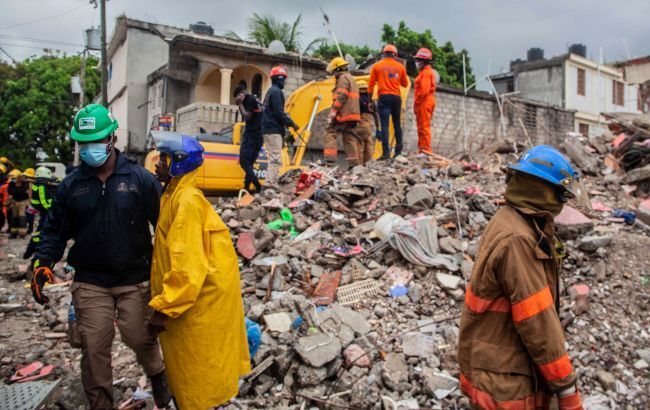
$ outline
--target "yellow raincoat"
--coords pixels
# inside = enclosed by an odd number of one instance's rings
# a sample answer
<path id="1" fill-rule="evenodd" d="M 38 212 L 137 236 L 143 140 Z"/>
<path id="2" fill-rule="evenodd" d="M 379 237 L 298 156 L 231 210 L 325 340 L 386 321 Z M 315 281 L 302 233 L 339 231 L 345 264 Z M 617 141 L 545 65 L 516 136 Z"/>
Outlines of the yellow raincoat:
<path id="1" fill-rule="evenodd" d="M 228 229 L 195 184 L 196 170 L 179 178 L 174 178 L 163 195 L 160 214 L 156 230 L 151 276 L 152 308 L 167 315 L 166 331 L 159 335 L 171 390 L 181 410 L 201 410 L 217 406 L 231 399 L 238 393 L 238 377 L 251 371 L 240 286 L 238 261 Z"/>

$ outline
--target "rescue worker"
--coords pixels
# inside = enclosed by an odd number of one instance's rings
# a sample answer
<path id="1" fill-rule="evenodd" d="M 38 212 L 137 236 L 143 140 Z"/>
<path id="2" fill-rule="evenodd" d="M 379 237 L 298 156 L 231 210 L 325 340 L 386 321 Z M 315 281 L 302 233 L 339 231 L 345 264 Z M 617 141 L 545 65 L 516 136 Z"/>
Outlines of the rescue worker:
<path id="1" fill-rule="evenodd" d="M 361 147 L 359 151 L 361 164 L 364 165 L 373 159 L 376 139 L 381 141 L 380 123 L 376 108 L 368 92 L 368 84 L 364 79 L 357 83 L 359 90 L 359 100 L 361 119 L 357 127 L 357 135 L 359 135 Z M 374 124 L 375 130 L 373 139 L 372 124 Z"/>
<path id="2" fill-rule="evenodd" d="M 4 165 L 6 168 L 6 172 L 10 172 L 16 168 L 12 161 L 8 159 L 9 158 L 2 156 L 4 157 L 0 157 L 0 164 Z"/>
<path id="3" fill-rule="evenodd" d="M 33 297 L 39 304 L 47 304 L 48 298 L 42 291 L 45 283 L 54 281 L 53 266 L 63 256 L 68 240 L 74 239 L 74 243 L 68 253 L 67 262 L 75 268 L 74 280 L 70 288 L 82 344 L 81 379 L 90 409 L 114 409 L 111 352 L 116 323 L 123 342 L 135 352 L 137 360 L 151 380 L 155 404 L 163 409 L 171 399 L 167 386 L 165 371 L 157 339 L 146 330 L 146 323 L 151 311 L 148 306 L 150 295 L 149 281 L 152 250 L 150 224 L 154 226 L 158 220 L 161 185 L 152 174 L 128 159 L 115 148 L 118 123 L 106 107 L 91 103 L 76 114 L 70 135 L 79 145 L 81 165 L 63 179 L 55 195 L 40 236 L 41 241 L 32 264 L 33 274 L 31 285 Z"/>
<path id="4" fill-rule="evenodd" d="M 346 155 L 346 160 L 349 166 L 353 167 L 361 163 L 359 150 L 361 146 L 359 137 L 355 131 L 360 118 L 359 92 L 356 81 L 349 71 L 348 62 L 340 57 L 334 57 L 326 68 L 327 74 L 334 75 L 336 82 L 332 94 L 333 103 L 328 116 L 328 125 L 325 136 L 324 147 L 324 157 L 326 162 L 330 164 L 336 164 L 338 155 L 337 138 L 341 136 Z"/>
<path id="5" fill-rule="evenodd" d="M 165 184 L 159 220 L 156 230 L 151 276 L 152 298 L 149 304 L 155 311 L 148 323 L 148 330 L 159 334 L 172 393 L 180 409 L 205 409 L 219 406 L 237 395 L 239 377 L 250 372 L 250 362 L 240 285 L 238 262 L 229 231 L 212 206 L 196 186 L 197 168 L 203 163 L 203 147 L 193 138 L 170 132 L 153 132 L 157 150 L 161 152 L 160 159 L 156 166 L 156 176 Z"/>
<path id="6" fill-rule="evenodd" d="M 284 110 L 285 102 L 285 98 L 282 90 L 284 87 L 287 76 L 286 70 L 280 66 L 276 66 L 271 69 L 270 74 L 272 85 L 264 98 L 262 120 L 262 131 L 263 139 L 268 155 L 269 162 L 265 182 L 265 186 L 274 186 L 278 181 L 280 167 L 282 166 L 282 152 L 283 142 L 286 132 L 286 128 L 290 127 L 297 131 L 299 127 Z"/>
<path id="7" fill-rule="evenodd" d="M 245 122 L 245 128 L 240 147 L 240 152 L 239 161 L 241 168 L 245 171 L 244 189 L 249 190 L 252 183 L 257 193 L 261 191 L 261 185 L 255 173 L 254 165 L 258 158 L 261 149 L 263 145 L 263 140 L 261 130 L 262 112 L 260 103 L 255 95 L 246 92 L 246 87 L 241 85 L 235 88 L 234 95 L 235 101 Z"/>
<path id="8" fill-rule="evenodd" d="M 8 185 L 7 168 L 4 164 L 0 162 L 0 233 L 4 228 L 4 226 L 7 220 L 7 212 L 5 203 L 8 199 L 7 189 Z"/>
<path id="9" fill-rule="evenodd" d="M 402 139 L 401 118 L 402 103 L 400 87 L 407 87 L 408 83 L 407 74 L 404 65 L 396 60 L 397 50 L 394 45 L 388 44 L 383 49 L 383 59 L 375 64 L 371 67 L 368 87 L 369 95 L 374 95 L 375 85 L 377 85 L 378 91 L 378 101 L 377 108 L 381 122 L 382 142 L 382 154 L 380 160 L 390 159 L 389 132 L 389 124 L 391 116 L 396 140 L 394 156 L 400 155 L 403 147 Z"/>
<path id="10" fill-rule="evenodd" d="M 30 235 L 33 233 L 34 223 L 37 212 L 31 205 L 32 184 L 35 179 L 35 172 L 34 168 L 27 168 L 23 173 L 23 174 L 29 186 L 28 190 L 29 196 L 29 201 L 25 210 L 25 214 L 27 227 L 27 234 Z"/>
<path id="11" fill-rule="evenodd" d="M 56 190 L 56 185 L 52 183 L 52 173 L 49 168 L 43 166 L 36 168 L 35 175 L 35 180 L 31 186 L 31 206 L 39 213 L 39 222 L 36 230 L 32 235 L 30 242 L 22 258 L 27 259 L 31 257 L 37 249 L 40 242 L 40 231 L 42 230 L 46 216 L 52 204 L 52 199 Z"/>
<path id="12" fill-rule="evenodd" d="M 460 383 L 462 392 L 469 397 L 474 409 L 547 409 L 552 395 L 557 394 L 560 410 L 582 409 L 580 396 L 576 387 L 576 376 L 565 347 L 565 338 L 559 316 L 559 270 L 562 264 L 563 248 L 555 236 L 554 217 L 559 214 L 568 198 L 574 197 L 582 206 L 590 202 L 578 174 L 558 151 L 548 146 L 537 146 L 525 153 L 518 162 L 507 167 L 506 203 L 490 221 L 480 241 L 476 262 L 466 292 L 460 327 L 458 358 L 461 372 Z"/>
<path id="13" fill-rule="evenodd" d="M 434 70 L 431 66 L 432 52 L 426 48 L 420 48 L 414 57 L 416 66 L 419 71 L 414 83 L 414 111 L 417 123 L 418 141 L 418 153 L 432 154 L 431 139 L 431 122 L 436 103 L 435 95 L 436 83 L 436 78 Z"/>
<path id="14" fill-rule="evenodd" d="M 29 201 L 29 184 L 25 176 L 18 170 L 15 169 L 9 173 L 10 181 L 7 190 L 9 198 L 8 205 L 10 213 L 10 238 L 14 238 L 18 237 L 23 238 L 27 235 L 27 219 L 26 212 Z"/>

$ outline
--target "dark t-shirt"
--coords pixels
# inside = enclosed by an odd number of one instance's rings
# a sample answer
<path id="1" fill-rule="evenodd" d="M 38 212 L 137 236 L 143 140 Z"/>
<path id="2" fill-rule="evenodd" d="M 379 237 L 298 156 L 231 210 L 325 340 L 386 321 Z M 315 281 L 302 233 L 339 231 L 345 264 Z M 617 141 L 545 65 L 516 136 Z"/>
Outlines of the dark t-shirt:
<path id="1" fill-rule="evenodd" d="M 243 103 L 244 108 L 247 112 L 251 112 L 253 114 L 251 118 L 245 122 L 246 131 L 258 131 L 261 129 L 262 115 L 261 104 L 255 96 L 251 94 L 246 94 Z"/>

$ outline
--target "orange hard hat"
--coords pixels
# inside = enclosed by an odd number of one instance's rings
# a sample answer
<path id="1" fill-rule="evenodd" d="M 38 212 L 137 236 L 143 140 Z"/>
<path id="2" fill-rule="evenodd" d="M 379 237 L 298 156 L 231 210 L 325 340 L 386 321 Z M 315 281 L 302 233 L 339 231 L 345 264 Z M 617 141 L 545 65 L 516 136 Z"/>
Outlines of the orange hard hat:
<path id="1" fill-rule="evenodd" d="M 431 60 L 433 56 L 432 57 L 432 53 L 430 50 L 426 48 L 420 48 L 417 52 L 414 57 L 415 59 L 426 60 Z"/>
<path id="2" fill-rule="evenodd" d="M 278 65 L 279 66 L 275 66 L 271 69 L 270 74 L 271 77 L 279 76 L 288 77 L 287 72 L 283 67 Z"/>
<path id="3" fill-rule="evenodd" d="M 396 55 L 397 53 L 397 49 L 394 45 L 390 44 L 387 44 L 383 49 L 382 53 L 391 53 Z"/>

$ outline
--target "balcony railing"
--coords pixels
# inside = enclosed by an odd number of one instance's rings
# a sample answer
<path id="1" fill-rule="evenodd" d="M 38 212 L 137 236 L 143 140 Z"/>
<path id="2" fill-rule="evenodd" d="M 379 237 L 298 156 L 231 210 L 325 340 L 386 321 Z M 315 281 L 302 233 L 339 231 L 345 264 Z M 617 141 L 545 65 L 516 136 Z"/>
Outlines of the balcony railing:
<path id="1" fill-rule="evenodd" d="M 184 134 L 191 135 L 199 134 L 201 127 L 208 133 L 218 131 L 225 127 L 232 125 L 239 119 L 238 113 L 239 111 L 237 106 L 206 102 L 196 102 L 183 107 L 177 111 L 176 122 L 176 130 Z"/>

